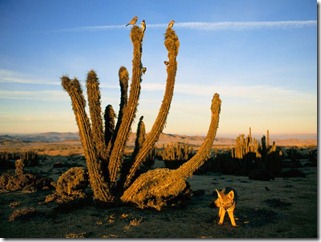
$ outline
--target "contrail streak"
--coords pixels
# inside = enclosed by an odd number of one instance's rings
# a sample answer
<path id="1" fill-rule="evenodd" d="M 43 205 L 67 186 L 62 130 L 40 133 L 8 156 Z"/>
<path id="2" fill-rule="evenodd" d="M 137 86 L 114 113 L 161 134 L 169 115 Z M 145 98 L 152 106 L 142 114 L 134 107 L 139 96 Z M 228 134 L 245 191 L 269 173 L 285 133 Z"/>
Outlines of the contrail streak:
<path id="1" fill-rule="evenodd" d="M 303 28 L 307 27 L 316 26 L 317 22 L 318 21 L 311 20 L 307 21 L 276 21 L 242 22 L 186 22 L 174 24 L 177 28 L 181 28 L 197 30 L 213 31 L 220 30 L 239 30 L 260 29 L 265 29 L 269 28 L 270 29 L 283 28 L 287 29 L 288 28 Z"/>
<path id="2" fill-rule="evenodd" d="M 239 22 L 176 22 L 174 28 L 180 29 L 184 29 L 204 31 L 232 30 L 249 30 L 272 29 L 278 29 L 301 28 L 316 27 L 318 21 L 314 20 L 308 20 L 304 21 L 298 20 L 300 21 L 261 21 Z M 69 28 L 57 30 L 53 30 L 52 32 L 76 32 L 99 31 L 104 31 L 120 29 L 126 29 L 125 25 L 103 25 L 101 26 L 87 26 L 83 27 Z M 157 29 L 158 28 L 166 28 L 169 23 L 159 24 L 147 24 L 147 28 Z"/>

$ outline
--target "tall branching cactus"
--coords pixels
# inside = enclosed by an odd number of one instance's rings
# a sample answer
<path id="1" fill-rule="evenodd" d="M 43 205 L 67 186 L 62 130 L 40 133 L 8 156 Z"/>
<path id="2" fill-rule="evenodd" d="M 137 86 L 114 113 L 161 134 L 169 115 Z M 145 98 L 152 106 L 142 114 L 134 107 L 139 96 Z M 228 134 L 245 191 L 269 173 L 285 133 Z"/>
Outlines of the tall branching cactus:
<path id="1" fill-rule="evenodd" d="M 127 69 L 122 66 L 119 70 L 119 79 L 121 94 L 120 104 L 117 122 L 115 126 L 115 119 L 116 115 L 112 106 L 108 105 L 105 109 L 104 119 L 105 123 L 105 131 L 103 128 L 100 99 L 99 82 L 95 72 L 91 70 L 88 74 L 86 84 L 90 116 L 90 120 L 86 113 L 85 108 L 86 104 L 79 81 L 77 79 L 71 80 L 66 76 L 62 76 L 62 85 L 71 98 L 73 108 L 79 130 L 82 144 L 84 148 L 91 186 L 94 192 L 94 198 L 100 201 L 107 202 L 114 201 L 114 189 L 117 185 L 120 175 L 125 178 L 121 185 L 128 187 L 131 183 L 141 163 L 145 160 L 157 141 L 164 127 L 169 110 L 173 94 L 177 66 L 176 57 L 178 53 L 179 43 L 178 37 L 172 29 L 167 29 L 165 36 L 165 45 L 168 51 L 169 64 L 167 67 L 167 83 L 163 101 L 158 115 L 150 133 L 147 137 L 137 142 L 133 159 L 133 164 L 130 170 L 124 170 L 125 174 L 121 174 L 124 150 L 137 110 L 141 87 L 142 65 L 141 61 L 142 53 L 142 44 L 144 33 L 142 29 L 137 26 L 133 26 L 130 36 L 133 46 L 132 75 L 130 88 L 128 96 L 128 85 L 129 75 Z M 140 129 L 143 129 L 144 122 L 139 122 Z"/>
<path id="2" fill-rule="evenodd" d="M 216 93 L 212 101 L 212 120 L 206 140 L 196 155 L 184 165 L 170 173 L 167 169 L 157 169 L 141 175 L 134 181 L 138 169 L 153 149 L 165 125 L 173 95 L 177 66 L 176 56 L 177 57 L 180 43 L 175 31 L 170 27 L 166 30 L 164 43 L 168 53 L 166 87 L 162 103 L 155 121 L 147 136 L 142 116 L 138 125 L 135 147 L 129 167 L 123 166 L 123 158 L 125 146 L 129 136 L 132 124 L 136 114 L 141 88 L 141 80 L 144 68 L 141 62 L 144 30 L 135 25 L 131 28 L 130 36 L 133 46 L 132 73 L 129 95 L 128 90 L 129 73 L 125 67 L 119 67 L 119 81 L 121 93 L 119 110 L 116 125 L 115 123 L 116 113 L 111 105 L 106 106 L 104 114 L 104 126 L 103 124 L 100 97 L 99 82 L 96 74 L 93 70 L 88 73 L 86 85 L 90 116 L 90 120 L 86 112 L 86 102 L 79 81 L 65 76 L 61 78 L 63 87 L 70 96 L 79 131 L 80 137 L 84 150 L 89 177 L 90 185 L 93 191 L 94 199 L 106 203 L 116 201 L 121 194 L 121 202 L 134 202 L 138 199 L 137 205 L 143 203 L 148 206 L 157 208 L 166 203 L 166 196 L 172 197 L 180 193 L 186 185 L 185 179 L 201 166 L 208 156 L 215 137 L 218 125 L 220 105 L 221 101 Z M 157 205 L 153 205 L 154 197 L 156 196 Z M 154 190 L 159 192 L 154 195 Z M 143 193 L 146 197 L 140 197 Z M 152 187 L 151 192 L 148 190 Z"/>

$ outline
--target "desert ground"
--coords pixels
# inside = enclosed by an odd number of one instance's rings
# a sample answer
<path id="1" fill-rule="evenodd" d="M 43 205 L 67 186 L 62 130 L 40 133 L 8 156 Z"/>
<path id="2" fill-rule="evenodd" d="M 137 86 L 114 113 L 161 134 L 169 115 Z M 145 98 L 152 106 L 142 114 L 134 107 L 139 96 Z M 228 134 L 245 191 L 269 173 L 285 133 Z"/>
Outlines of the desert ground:
<path id="1" fill-rule="evenodd" d="M 0 196 L 0 237 L 5 238 L 191 238 L 195 239 L 204 238 L 318 238 L 318 167 L 304 166 L 298 169 L 304 173 L 306 177 L 278 177 L 270 181 L 251 180 L 245 176 L 224 175 L 220 173 L 210 172 L 200 175 L 195 175 L 188 180 L 193 191 L 193 196 L 179 207 L 167 207 L 160 211 L 149 209 L 142 210 L 130 205 L 106 208 L 93 204 L 90 199 L 82 203 L 66 206 L 55 203 L 44 203 L 46 196 L 53 193 L 52 189 L 36 191 L 1 191 Z M 23 141 L 19 139 L 15 140 L 2 138 L 0 152 L 5 151 L 17 152 L 25 150 L 35 150 L 40 156 L 39 163 L 35 166 L 25 167 L 25 172 L 42 175 L 56 181 L 61 174 L 74 166 L 86 166 L 80 142 L 76 139 L 60 140 L 35 140 Z M 215 196 L 213 192 L 224 187 L 233 187 L 238 193 L 239 197 L 235 213 L 237 227 L 232 227 L 227 215 L 223 225 L 218 225 L 217 209 L 210 206 Z M 164 161 L 156 160 L 154 168 L 164 167 Z M 229 147 L 225 139 L 218 145 Z M 7 172 L 2 169 L 1 173 Z"/>

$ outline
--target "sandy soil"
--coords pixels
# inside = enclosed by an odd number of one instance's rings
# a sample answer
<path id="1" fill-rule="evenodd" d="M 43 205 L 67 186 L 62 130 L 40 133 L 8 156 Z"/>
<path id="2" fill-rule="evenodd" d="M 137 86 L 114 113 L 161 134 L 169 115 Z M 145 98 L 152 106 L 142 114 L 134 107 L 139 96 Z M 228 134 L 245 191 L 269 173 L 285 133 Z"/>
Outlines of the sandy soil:
<path id="1" fill-rule="evenodd" d="M 94 205 L 91 201 L 75 206 L 63 207 L 53 203 L 44 203 L 45 197 L 54 191 L 50 190 L 27 193 L 21 191 L 0 193 L 0 238 L 7 238 L 195 238 L 317 238 L 318 234 L 318 198 L 317 194 L 318 190 L 318 169 L 314 167 L 299 168 L 307 177 L 283 178 L 277 178 L 271 181 L 257 181 L 251 180 L 247 177 L 208 173 L 204 175 L 195 175 L 188 180 L 194 192 L 194 196 L 181 207 L 169 207 L 159 212 L 154 210 L 141 210 L 132 206 L 105 208 Z M 86 166 L 82 148 L 79 140 L 62 140 L 58 141 L 34 142 L 28 142 L 4 140 L 1 142 L 0 151 L 11 151 L 15 152 L 33 150 L 41 156 L 39 165 L 25 168 L 25 172 L 37 174 L 57 180 L 59 176 L 71 167 L 78 166 Z M 213 191 L 227 186 L 232 187 L 238 191 L 239 199 L 235 212 L 237 227 L 233 229 L 227 215 L 223 226 L 218 225 L 217 209 L 209 206 L 214 198 Z M 156 160 L 155 167 L 164 167 L 164 163 Z M 229 143 L 224 140 L 218 145 L 229 147 Z M 198 138 L 193 137 L 197 143 Z M 175 141 L 178 137 L 172 137 Z"/>
<path id="2" fill-rule="evenodd" d="M 169 207 L 159 212 L 152 210 L 141 210 L 131 206 L 108 208 L 99 207 L 92 204 L 84 204 L 72 207 L 61 207 L 54 203 L 44 203 L 44 198 L 52 191 L 40 191 L 33 193 L 12 192 L 0 193 L 0 237 L 5 238 L 314 238 L 318 237 L 317 224 L 317 168 L 307 167 L 301 169 L 307 177 L 289 178 L 277 178 L 271 181 L 256 181 L 250 180 L 246 177 L 216 174 L 196 175 L 189 179 L 195 195 L 180 208 Z M 213 199 L 213 191 L 227 186 L 235 188 L 240 196 L 235 213 L 237 228 L 232 228 L 227 215 L 223 226 L 217 225 L 218 220 L 217 215 L 218 209 L 209 206 Z M 81 164 L 85 161 L 82 156 L 74 155 L 70 156 L 47 156 L 40 165 L 27 170 L 55 179 L 71 166 Z M 68 166 L 52 166 L 58 162 Z M 161 167 L 164 163 L 157 161 L 156 166 Z M 27 211 L 24 216 L 21 211 Z"/>

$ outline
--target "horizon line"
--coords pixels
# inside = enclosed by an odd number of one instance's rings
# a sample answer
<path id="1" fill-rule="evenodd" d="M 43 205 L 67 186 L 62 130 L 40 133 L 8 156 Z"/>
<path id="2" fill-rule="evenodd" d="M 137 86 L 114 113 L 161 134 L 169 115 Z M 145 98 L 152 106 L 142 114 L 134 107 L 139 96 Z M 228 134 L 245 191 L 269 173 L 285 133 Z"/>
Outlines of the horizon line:
<path id="1" fill-rule="evenodd" d="M 78 131 L 42 131 L 38 132 L 34 131 L 36 132 L 0 132 L 0 135 L 37 135 L 53 133 L 62 134 L 68 134 L 66 133 L 75 134 L 80 132 Z M 309 135 L 314 136 L 314 135 L 318 136 L 318 133 L 309 132 L 301 133 L 276 133 L 270 132 L 269 136 L 293 136 L 298 135 L 296 136 Z M 169 135 L 190 136 L 190 137 L 197 136 L 206 136 L 206 132 L 205 134 L 194 134 L 178 133 L 180 132 L 175 133 L 171 132 L 167 132 L 163 133 L 162 131 L 162 134 Z M 239 135 L 246 135 L 246 132 L 236 132 L 232 133 L 223 133 L 220 135 L 215 138 L 224 138 L 224 136 Z M 261 132 L 255 132 L 251 131 L 251 136 L 256 136 L 261 135 Z M 263 131 L 262 135 L 266 135 L 266 130 L 265 133 Z M 137 132 L 130 132 L 135 134 Z M 270 131 L 271 130 L 267 129 L 268 130 Z M 318 139 L 318 137 L 315 138 Z M 147 134 L 149 133 L 148 131 Z"/>

